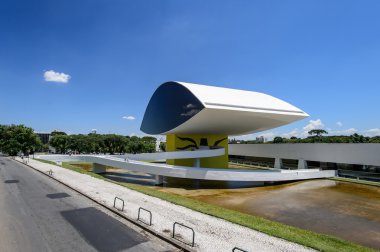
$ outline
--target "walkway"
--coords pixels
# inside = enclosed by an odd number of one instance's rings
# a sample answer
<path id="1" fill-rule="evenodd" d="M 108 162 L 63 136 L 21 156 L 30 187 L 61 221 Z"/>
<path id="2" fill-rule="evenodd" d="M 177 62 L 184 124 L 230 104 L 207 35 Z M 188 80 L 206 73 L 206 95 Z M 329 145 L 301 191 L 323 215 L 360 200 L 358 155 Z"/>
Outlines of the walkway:
<path id="1" fill-rule="evenodd" d="M 254 170 L 232 169 L 204 168 L 177 166 L 165 164 L 152 163 L 133 160 L 132 159 L 126 160 L 121 157 L 102 155 L 37 155 L 36 158 L 48 160 L 56 162 L 62 162 L 77 161 L 88 162 L 137 172 L 141 172 L 156 175 L 171 177 L 194 179 L 216 180 L 225 181 L 253 181 L 257 182 L 272 181 L 286 181 L 321 178 L 335 177 L 336 171 L 332 170 L 307 169 L 289 170 L 274 169 L 268 170 Z M 172 157 L 168 155 L 176 155 L 176 158 L 193 158 L 209 156 L 216 156 L 224 152 L 224 149 L 218 149 L 214 150 L 183 151 L 179 154 L 175 152 L 169 152 L 165 153 L 167 159 Z M 145 160 L 155 160 L 158 154 L 154 153 L 151 154 L 145 153 L 139 155 L 144 155 Z M 187 153 L 185 156 L 183 153 Z"/>
<path id="2" fill-rule="evenodd" d="M 174 222 L 181 222 L 193 228 L 195 232 L 195 249 L 199 251 L 231 251 L 236 246 L 249 251 L 312 251 L 309 248 L 255 231 L 245 227 L 238 225 L 170 203 L 166 201 L 137 192 L 118 185 L 83 174 L 71 171 L 57 166 L 44 163 L 31 159 L 29 164 L 40 171 L 45 172 L 52 169 L 54 178 L 63 182 L 80 191 L 90 197 L 110 207 L 114 206 L 113 205 L 115 195 L 125 200 L 126 207 L 122 214 L 133 219 L 137 219 L 138 208 L 141 207 L 152 211 L 153 221 L 152 229 L 165 236 L 170 237 L 172 228 Z M 177 229 L 183 239 L 189 240 L 190 234 L 187 230 L 181 229 Z M 147 222 L 147 215 L 142 216 Z"/>

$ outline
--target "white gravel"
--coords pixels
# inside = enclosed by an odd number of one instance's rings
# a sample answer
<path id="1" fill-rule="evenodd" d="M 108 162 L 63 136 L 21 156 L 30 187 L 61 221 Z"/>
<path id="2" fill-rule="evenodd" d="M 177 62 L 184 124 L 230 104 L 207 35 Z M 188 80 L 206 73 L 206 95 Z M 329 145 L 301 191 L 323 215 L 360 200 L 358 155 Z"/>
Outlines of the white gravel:
<path id="1" fill-rule="evenodd" d="M 243 249 L 247 251 L 313 251 L 312 249 L 278 238 L 214 217 L 180 206 L 173 204 L 163 200 L 134 191 L 119 185 L 95 178 L 85 174 L 81 174 L 67 169 L 30 159 L 29 165 L 41 171 L 46 172 L 49 170 L 53 170 L 53 177 L 72 187 L 86 195 L 112 208 L 115 196 L 122 198 L 125 202 L 125 208 L 123 214 L 132 219 L 137 219 L 138 212 L 138 208 L 142 207 L 151 211 L 153 215 L 151 228 L 164 236 L 171 237 L 173 224 L 175 222 L 182 223 L 193 228 L 195 232 L 195 250 L 200 251 L 231 251 L 235 247 Z M 191 241 L 191 232 L 177 225 L 176 230 L 181 236 L 181 238 Z M 141 217 L 148 222 L 148 214 L 141 211 Z"/>

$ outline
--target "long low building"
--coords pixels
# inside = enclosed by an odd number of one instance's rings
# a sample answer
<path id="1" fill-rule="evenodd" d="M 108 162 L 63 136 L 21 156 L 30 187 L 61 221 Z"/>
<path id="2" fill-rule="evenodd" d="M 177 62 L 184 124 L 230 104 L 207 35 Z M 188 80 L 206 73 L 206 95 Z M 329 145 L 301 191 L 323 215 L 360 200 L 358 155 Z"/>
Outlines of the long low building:
<path id="1" fill-rule="evenodd" d="M 380 144 L 368 143 L 299 143 L 295 144 L 228 144 L 228 151 L 229 155 L 240 156 L 245 156 L 264 157 L 278 159 L 290 159 L 308 161 L 329 162 L 333 163 L 352 164 L 367 165 L 380 166 Z"/>

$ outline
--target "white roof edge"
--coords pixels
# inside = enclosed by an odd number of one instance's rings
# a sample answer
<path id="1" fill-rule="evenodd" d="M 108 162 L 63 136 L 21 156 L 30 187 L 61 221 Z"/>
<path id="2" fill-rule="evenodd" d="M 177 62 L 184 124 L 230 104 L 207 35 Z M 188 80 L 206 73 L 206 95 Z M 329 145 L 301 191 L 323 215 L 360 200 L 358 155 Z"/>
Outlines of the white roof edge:
<path id="1" fill-rule="evenodd" d="M 309 115 L 300 109 L 280 99 L 267 94 L 253 91 L 241 90 L 222 87 L 204 85 L 177 81 L 172 81 L 186 87 L 193 95 L 197 97 L 202 104 L 207 108 L 236 110 L 257 111 L 264 111 L 270 113 L 275 113 L 296 114 L 307 118 Z"/>

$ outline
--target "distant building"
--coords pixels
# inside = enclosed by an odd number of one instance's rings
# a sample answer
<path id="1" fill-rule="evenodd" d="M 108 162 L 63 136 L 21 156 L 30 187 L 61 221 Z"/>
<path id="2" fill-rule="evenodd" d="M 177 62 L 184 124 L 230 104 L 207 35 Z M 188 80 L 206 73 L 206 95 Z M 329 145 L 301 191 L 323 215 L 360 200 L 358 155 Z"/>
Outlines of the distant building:
<path id="1" fill-rule="evenodd" d="M 51 136 L 51 133 L 36 132 L 36 133 L 39 137 L 42 143 L 44 144 L 48 144 L 49 141 Z"/>
<path id="2" fill-rule="evenodd" d="M 256 142 L 261 143 L 262 143 L 266 142 L 266 138 L 263 137 L 265 136 L 258 136 L 260 137 L 256 137 Z"/>

